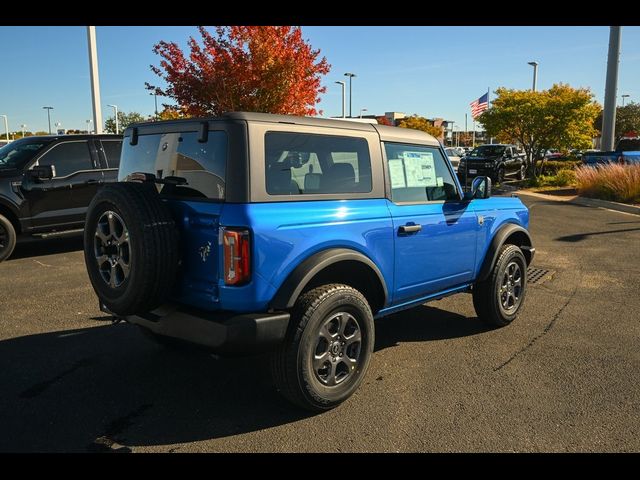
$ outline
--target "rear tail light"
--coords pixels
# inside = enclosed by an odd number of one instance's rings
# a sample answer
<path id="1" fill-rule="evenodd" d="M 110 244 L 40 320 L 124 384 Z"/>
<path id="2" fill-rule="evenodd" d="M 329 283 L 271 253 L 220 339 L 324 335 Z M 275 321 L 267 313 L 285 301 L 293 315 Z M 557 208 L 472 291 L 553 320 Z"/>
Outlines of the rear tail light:
<path id="1" fill-rule="evenodd" d="M 250 280 L 250 236 L 248 230 L 224 229 L 223 236 L 224 262 L 224 276 L 225 284 L 230 285 L 238 285 L 246 283 Z"/>

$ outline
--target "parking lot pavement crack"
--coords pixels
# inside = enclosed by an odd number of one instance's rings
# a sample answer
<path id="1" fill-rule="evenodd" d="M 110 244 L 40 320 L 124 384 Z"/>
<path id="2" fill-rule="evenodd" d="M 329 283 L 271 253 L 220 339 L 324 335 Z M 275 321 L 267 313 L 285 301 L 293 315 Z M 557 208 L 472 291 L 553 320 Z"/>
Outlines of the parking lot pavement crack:
<path id="1" fill-rule="evenodd" d="M 120 436 L 125 430 L 134 424 L 135 419 L 141 416 L 153 406 L 150 404 L 145 404 L 123 416 L 117 418 L 108 423 L 105 429 L 105 433 L 99 436 L 91 443 L 87 446 L 87 450 L 91 452 L 115 452 L 130 453 L 132 449 L 117 442 L 116 438 Z"/>
<path id="2" fill-rule="evenodd" d="M 510 363 L 520 355 L 532 347 L 535 343 L 546 335 L 554 326 L 562 313 L 576 295 L 582 275 L 581 270 L 578 270 L 580 274 L 579 277 L 580 278 L 569 297 L 552 318 L 542 331 L 537 335 L 525 346 L 513 354 L 503 363 L 493 369 L 494 372 L 499 371 Z"/>
<path id="3" fill-rule="evenodd" d="M 26 399 L 37 397 L 43 393 L 49 388 L 63 378 L 71 374 L 81 368 L 89 366 L 97 362 L 95 358 L 86 358 L 77 361 L 68 369 L 49 379 L 38 383 L 21 392 L 19 396 Z"/>

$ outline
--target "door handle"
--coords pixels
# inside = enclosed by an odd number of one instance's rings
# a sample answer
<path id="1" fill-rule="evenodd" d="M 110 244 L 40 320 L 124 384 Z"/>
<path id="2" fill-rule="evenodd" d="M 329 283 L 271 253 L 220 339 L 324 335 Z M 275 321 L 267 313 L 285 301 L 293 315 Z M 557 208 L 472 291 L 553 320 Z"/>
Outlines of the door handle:
<path id="1" fill-rule="evenodd" d="M 100 182 L 98 180 L 94 179 L 90 179 L 85 182 L 86 185 L 96 185 Z"/>
<path id="2" fill-rule="evenodd" d="M 421 230 L 422 226 L 418 224 L 419 225 L 414 225 L 408 224 L 399 227 L 399 233 L 415 233 Z"/>

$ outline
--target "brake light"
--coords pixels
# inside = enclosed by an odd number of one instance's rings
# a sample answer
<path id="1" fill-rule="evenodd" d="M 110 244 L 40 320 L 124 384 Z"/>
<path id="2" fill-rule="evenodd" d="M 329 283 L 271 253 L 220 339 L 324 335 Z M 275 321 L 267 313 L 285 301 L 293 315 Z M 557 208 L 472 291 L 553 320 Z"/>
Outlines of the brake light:
<path id="1" fill-rule="evenodd" d="M 223 236 L 224 260 L 224 276 L 225 284 L 230 285 L 237 285 L 248 282 L 250 278 L 250 236 L 248 230 L 240 230 L 224 229 Z"/>

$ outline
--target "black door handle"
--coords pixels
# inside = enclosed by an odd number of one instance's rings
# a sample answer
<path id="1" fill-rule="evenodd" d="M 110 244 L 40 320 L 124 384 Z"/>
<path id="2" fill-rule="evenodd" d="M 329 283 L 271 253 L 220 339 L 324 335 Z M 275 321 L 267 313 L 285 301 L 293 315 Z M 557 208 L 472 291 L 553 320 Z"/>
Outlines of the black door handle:
<path id="1" fill-rule="evenodd" d="M 87 186 L 88 185 L 96 185 L 100 182 L 98 180 L 94 179 L 90 179 L 85 182 Z"/>
<path id="2" fill-rule="evenodd" d="M 422 228 L 422 226 L 418 224 L 419 225 L 411 225 L 407 224 L 399 227 L 399 232 L 402 233 L 414 233 L 420 231 Z"/>

